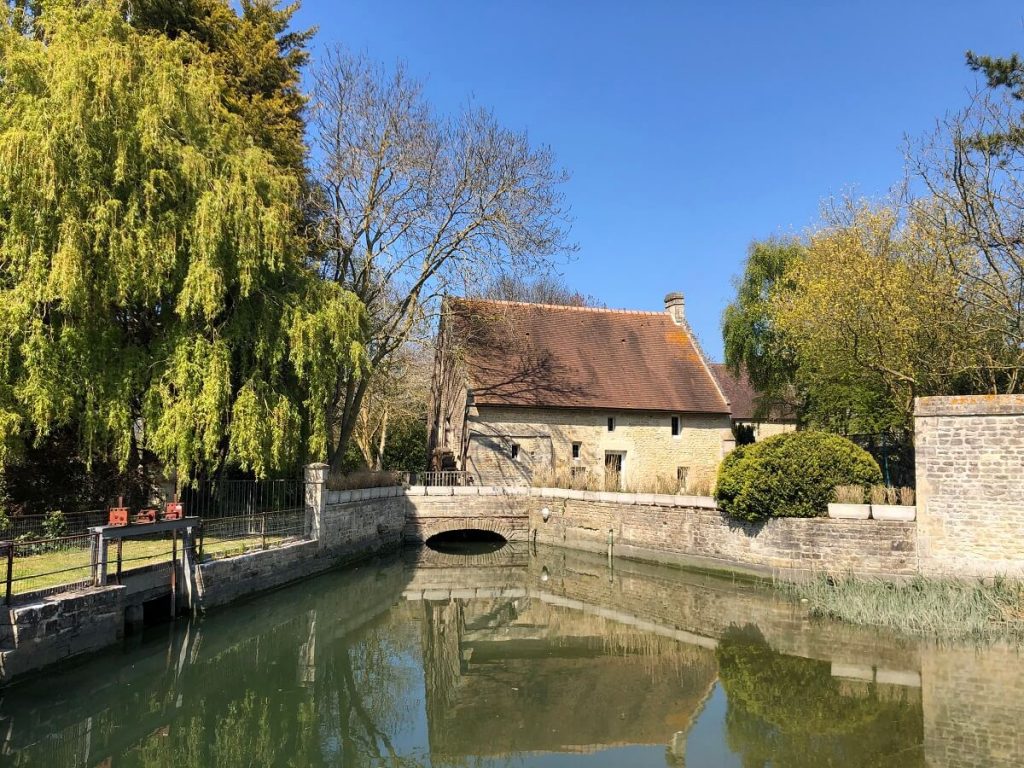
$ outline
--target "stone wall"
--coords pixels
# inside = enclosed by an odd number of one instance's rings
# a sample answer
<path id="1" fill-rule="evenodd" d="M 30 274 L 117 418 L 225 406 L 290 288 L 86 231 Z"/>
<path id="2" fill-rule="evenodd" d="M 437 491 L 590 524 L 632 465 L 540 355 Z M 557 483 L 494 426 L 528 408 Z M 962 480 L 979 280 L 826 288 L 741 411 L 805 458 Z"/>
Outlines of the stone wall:
<path id="1" fill-rule="evenodd" d="M 732 440 L 729 415 L 711 416 L 572 410 L 480 407 L 470 409 L 468 425 L 469 439 L 465 469 L 472 473 L 479 485 L 527 484 L 535 472 L 548 470 L 565 471 L 572 465 L 586 467 L 599 481 L 604 478 L 606 452 L 624 452 L 624 483 L 626 487 L 663 478 L 674 480 L 680 467 L 687 468 L 690 482 L 711 479 L 723 455 L 723 442 Z M 679 415 L 681 431 L 676 437 L 671 434 L 672 415 Z M 580 460 L 572 460 L 572 444 L 580 443 Z M 615 419 L 615 429 L 609 432 L 607 422 L 610 417 Z M 518 445 L 518 456 L 512 457 L 512 444 Z"/>
<path id="2" fill-rule="evenodd" d="M 796 575 L 819 571 L 872 575 L 905 576 L 917 573 L 916 523 L 868 520 L 776 519 L 759 524 L 741 523 L 723 516 L 710 497 L 573 491 L 560 489 L 470 487 L 460 488 L 407 488 L 404 539 L 421 542 L 445 530 L 480 529 L 496 531 L 511 540 L 536 537 L 535 541 L 572 549 L 605 553 L 611 540 L 614 556 L 766 575 Z"/>
<path id="3" fill-rule="evenodd" d="M 1024 575 L 1024 396 L 921 397 L 915 406 L 915 432 L 919 550 L 922 573 L 933 575 Z"/>
<path id="4" fill-rule="evenodd" d="M 407 503 L 401 488 L 386 488 L 344 492 L 329 491 L 321 486 L 306 497 L 313 506 L 313 527 L 319 538 L 203 563 L 197 567 L 197 581 L 201 605 L 204 610 L 320 573 L 344 563 L 397 547 L 405 524 Z"/>
<path id="5" fill-rule="evenodd" d="M 124 636 L 124 586 L 109 586 L 89 590 L 50 596 L 31 604 L 14 607 L 3 612 L 7 620 L 0 627 L 0 681 L 6 682 L 15 676 L 106 647 L 115 643 Z"/>
<path id="6" fill-rule="evenodd" d="M 754 524 L 731 520 L 718 510 L 711 498 L 636 494 L 581 494 L 543 489 L 544 496 L 530 496 L 530 529 L 536 531 L 537 541 L 575 549 L 606 552 L 610 535 L 615 556 L 759 574 L 801 575 L 811 572 L 854 573 L 865 575 L 902 576 L 916 574 L 918 565 L 915 544 L 915 524 L 902 522 L 785 518 Z M 548 521 L 544 521 L 543 508 L 548 508 Z"/>
<path id="7" fill-rule="evenodd" d="M 531 489 L 525 488 L 470 487 L 414 487 L 405 490 L 406 507 L 403 539 L 412 542 L 424 542 L 434 535 L 448 531 L 469 529 L 493 531 L 510 541 L 525 541 L 528 534 L 528 508 L 525 502 Z"/>

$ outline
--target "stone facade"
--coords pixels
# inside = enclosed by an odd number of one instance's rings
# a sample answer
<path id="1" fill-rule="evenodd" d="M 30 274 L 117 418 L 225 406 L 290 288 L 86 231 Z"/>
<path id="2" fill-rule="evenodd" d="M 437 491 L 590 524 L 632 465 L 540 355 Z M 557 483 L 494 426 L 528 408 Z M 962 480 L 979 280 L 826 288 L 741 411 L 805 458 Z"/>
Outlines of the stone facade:
<path id="1" fill-rule="evenodd" d="M 466 468 L 480 485 L 502 485 L 529 484 L 532 477 L 545 471 L 568 472 L 571 467 L 579 467 L 602 482 L 605 476 L 606 453 L 621 453 L 623 471 L 620 479 L 624 488 L 650 485 L 659 479 L 673 483 L 683 467 L 689 485 L 710 483 L 732 438 L 730 417 L 726 415 L 705 415 L 587 410 L 475 407 L 470 409 L 467 423 L 468 441 Z M 672 435 L 672 416 L 680 419 L 680 434 Z M 573 443 L 579 443 L 579 459 L 573 459 Z M 614 430 L 608 430 L 608 418 L 614 419 Z"/>
<path id="2" fill-rule="evenodd" d="M 916 404 L 915 429 L 919 550 L 922 573 L 933 575 L 979 576 L 1024 575 L 1024 396 L 921 397 Z"/>

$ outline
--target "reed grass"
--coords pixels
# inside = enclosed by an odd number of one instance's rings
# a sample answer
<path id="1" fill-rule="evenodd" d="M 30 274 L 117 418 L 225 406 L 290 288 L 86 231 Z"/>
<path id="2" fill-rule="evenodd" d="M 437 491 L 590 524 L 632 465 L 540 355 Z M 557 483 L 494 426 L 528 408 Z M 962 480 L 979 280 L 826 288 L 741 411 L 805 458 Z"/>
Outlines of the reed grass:
<path id="1" fill-rule="evenodd" d="M 845 504 L 862 504 L 865 500 L 865 490 L 862 485 L 840 485 L 835 487 L 834 492 L 834 496 L 836 503 Z"/>
<path id="2" fill-rule="evenodd" d="M 344 473 L 333 473 L 328 476 L 325 486 L 330 490 L 340 491 L 369 488 L 398 486 L 403 484 L 404 480 L 403 472 L 360 470 L 354 472 Z"/>
<path id="3" fill-rule="evenodd" d="M 897 582 L 848 576 L 822 575 L 805 582 L 780 584 L 780 588 L 796 598 L 806 601 L 811 616 L 832 618 L 859 625 L 882 627 L 909 634 L 947 640 L 985 640 L 1010 639 L 1024 643 L 1024 583 L 1007 579 L 977 580 L 945 580 L 920 577 Z"/>

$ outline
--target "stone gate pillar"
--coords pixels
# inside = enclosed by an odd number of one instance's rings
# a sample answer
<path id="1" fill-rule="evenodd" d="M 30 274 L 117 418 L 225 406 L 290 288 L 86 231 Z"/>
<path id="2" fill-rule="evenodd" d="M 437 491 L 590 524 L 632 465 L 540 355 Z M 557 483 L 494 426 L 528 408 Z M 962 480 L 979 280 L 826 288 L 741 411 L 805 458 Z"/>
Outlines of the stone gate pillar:
<path id="1" fill-rule="evenodd" d="M 305 466 L 305 490 L 306 528 L 311 538 L 319 541 L 319 548 L 324 549 L 325 541 L 321 534 L 326 504 L 326 482 L 330 465 L 323 463 L 313 463 Z"/>

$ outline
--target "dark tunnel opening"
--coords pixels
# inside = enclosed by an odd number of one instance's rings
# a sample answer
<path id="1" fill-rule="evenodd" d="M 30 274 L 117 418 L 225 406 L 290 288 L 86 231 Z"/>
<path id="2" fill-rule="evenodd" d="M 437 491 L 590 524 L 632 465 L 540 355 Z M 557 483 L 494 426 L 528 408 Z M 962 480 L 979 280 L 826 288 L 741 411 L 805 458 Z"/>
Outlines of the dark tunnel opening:
<path id="1" fill-rule="evenodd" d="M 460 529 L 436 534 L 426 540 L 427 547 L 435 551 L 447 554 L 480 555 L 498 551 L 506 545 L 507 541 L 502 535 L 492 531 L 475 529 Z"/>

